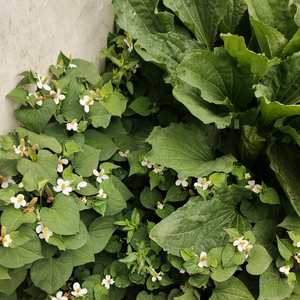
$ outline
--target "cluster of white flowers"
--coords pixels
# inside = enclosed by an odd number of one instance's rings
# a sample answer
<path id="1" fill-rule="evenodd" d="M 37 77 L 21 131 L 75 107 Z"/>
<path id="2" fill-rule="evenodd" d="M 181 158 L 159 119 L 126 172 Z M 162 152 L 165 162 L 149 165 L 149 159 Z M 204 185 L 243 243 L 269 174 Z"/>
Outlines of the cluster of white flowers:
<path id="1" fill-rule="evenodd" d="M 19 146 L 15 148 L 15 154 L 20 154 L 26 150 L 26 148 L 24 145 L 21 149 L 21 145 L 19 145 Z"/>
<path id="2" fill-rule="evenodd" d="M 212 185 L 211 181 L 207 180 L 205 177 L 201 177 L 199 178 L 198 178 L 196 183 L 194 183 L 194 187 L 201 186 L 204 192 L 208 187 Z"/>
<path id="3" fill-rule="evenodd" d="M 241 237 L 233 242 L 233 246 L 237 246 L 237 248 L 239 252 L 245 252 L 246 256 L 246 260 L 247 259 L 250 253 L 251 249 L 254 246 L 250 244 L 249 243 L 247 240 L 244 240 L 244 236 Z"/>
<path id="4" fill-rule="evenodd" d="M 157 174 L 159 175 L 163 174 L 163 172 L 165 168 L 164 166 L 157 164 L 156 163 L 153 167 L 153 171 Z"/>
<path id="5" fill-rule="evenodd" d="M 152 267 L 149 268 L 155 273 L 155 276 L 152 276 L 151 280 L 153 281 L 151 282 L 155 282 L 156 280 L 161 281 L 162 279 L 162 275 L 164 274 L 160 271 L 161 272 L 156 272 L 156 270 Z"/>
<path id="6" fill-rule="evenodd" d="M 22 194 L 18 194 L 16 197 L 12 197 L 10 198 L 10 202 L 13 203 L 15 208 L 18 209 L 22 206 L 23 207 L 27 206 L 26 205 L 26 200 L 24 198 L 26 197 Z"/>
<path id="7" fill-rule="evenodd" d="M 105 279 L 102 280 L 102 285 L 106 285 L 105 286 L 108 290 L 110 287 L 110 285 L 114 284 L 115 280 L 114 282 L 113 278 L 111 278 L 111 275 L 107 275 L 106 274 Z"/>
<path id="8" fill-rule="evenodd" d="M 94 103 L 94 99 L 91 97 L 87 95 L 85 95 L 82 100 L 81 98 L 79 101 L 80 105 L 84 106 L 84 109 L 86 113 L 89 113 L 89 106 L 93 105 Z"/>
<path id="9" fill-rule="evenodd" d="M 142 166 L 147 166 L 147 168 L 152 169 L 153 167 L 153 170 L 155 173 L 160 175 L 163 174 L 163 169 L 164 171 L 165 167 L 154 162 L 149 161 L 148 159 L 144 158 L 144 159 L 141 163 Z"/>
<path id="10" fill-rule="evenodd" d="M 258 184 L 255 184 L 255 180 L 250 180 L 249 182 L 248 180 L 248 185 L 245 186 L 245 188 L 249 189 L 258 194 L 259 193 L 261 192 L 262 188 L 262 186 Z"/>
<path id="11" fill-rule="evenodd" d="M 10 183 L 15 184 L 15 182 L 12 178 L 12 176 L 2 176 L 2 181 L 1 188 L 3 188 L 4 189 L 8 187 Z"/>
<path id="12" fill-rule="evenodd" d="M 40 240 L 41 239 L 45 239 L 45 240 L 48 244 L 48 239 L 53 235 L 53 231 L 49 230 L 50 229 L 46 227 L 42 222 L 43 221 L 39 221 L 37 224 L 39 225 L 36 228 L 36 233 L 40 234 L 39 235 Z"/>
<path id="13" fill-rule="evenodd" d="M 128 35 L 130 34 L 127 34 L 125 39 L 124 40 L 124 41 L 128 47 L 128 51 L 131 52 L 133 49 L 133 45 L 132 38 Z"/>
<path id="14" fill-rule="evenodd" d="M 98 178 L 96 179 L 98 183 L 100 183 L 104 180 L 109 179 L 109 176 L 107 175 L 105 175 L 105 170 L 103 169 L 102 168 L 100 172 L 98 172 L 95 168 L 93 171 L 93 174 Z"/>
<path id="15" fill-rule="evenodd" d="M 136 73 L 138 68 L 139 68 L 139 64 L 136 64 L 135 66 L 131 68 L 132 73 Z"/>
<path id="16" fill-rule="evenodd" d="M 202 268 L 204 267 L 208 267 L 208 264 L 206 260 L 207 256 L 207 253 L 203 251 L 202 253 L 201 251 L 200 258 L 200 262 L 198 263 L 198 267 Z"/>
<path id="17" fill-rule="evenodd" d="M 72 193 L 72 189 L 69 185 L 69 181 L 65 181 L 61 178 L 57 180 L 57 186 L 52 189 L 56 192 L 61 192 L 66 195 L 69 195 L 71 191 Z"/>

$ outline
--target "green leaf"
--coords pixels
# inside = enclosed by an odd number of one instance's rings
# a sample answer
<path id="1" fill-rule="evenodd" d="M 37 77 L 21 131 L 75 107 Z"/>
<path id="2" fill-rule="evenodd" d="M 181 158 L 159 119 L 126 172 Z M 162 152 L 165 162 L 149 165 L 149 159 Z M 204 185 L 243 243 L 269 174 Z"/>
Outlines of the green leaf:
<path id="1" fill-rule="evenodd" d="M 272 257 L 268 254 L 267 250 L 261 245 L 259 244 L 255 244 L 251 250 L 251 251 L 247 260 L 248 263 L 246 267 L 247 272 L 252 275 L 260 275 L 264 273 L 269 266 L 272 261 Z"/>
<path id="2" fill-rule="evenodd" d="M 58 164 L 58 160 L 57 155 L 53 154 L 50 152 L 46 150 L 41 150 L 38 154 L 36 162 L 33 162 L 25 158 L 21 158 L 18 162 L 17 167 L 18 171 L 23 175 L 24 175 L 30 170 L 39 174 L 41 174 L 42 178 L 51 178 L 49 182 L 53 185 L 57 184 L 56 183 L 57 170 Z"/>
<path id="3" fill-rule="evenodd" d="M 10 137 L 8 136 L 0 135 L 0 148 L 6 151 L 10 149 L 13 145 L 13 143 Z"/>
<path id="4" fill-rule="evenodd" d="M 300 220 L 299 216 L 295 213 L 293 213 L 288 215 L 287 215 L 283 221 L 277 226 L 285 228 L 289 230 L 296 231 L 299 235 L 300 233 Z"/>
<path id="5" fill-rule="evenodd" d="M 10 99 L 18 102 L 22 104 L 20 105 L 27 105 L 26 97 L 28 97 L 28 91 L 26 89 L 17 87 L 18 88 L 13 89 L 6 97 L 10 98 Z"/>
<path id="6" fill-rule="evenodd" d="M 229 0 L 227 4 L 227 11 L 222 21 L 225 23 L 230 31 L 231 32 L 235 32 L 235 29 L 239 23 L 247 8 L 245 2 L 240 0 Z"/>
<path id="7" fill-rule="evenodd" d="M 13 153 L 10 153 L 1 149 L 0 150 L 0 166 L 1 172 L 6 173 L 11 176 L 14 176 L 18 174 L 17 168 L 16 167 L 19 159 L 17 155 Z"/>
<path id="8" fill-rule="evenodd" d="M 188 194 L 188 191 L 180 186 L 172 185 L 168 190 L 165 199 L 166 202 L 178 202 L 183 201 L 187 198 Z"/>
<path id="9" fill-rule="evenodd" d="M 72 165 L 74 168 L 76 173 L 84 177 L 88 177 L 92 175 L 94 169 L 97 169 L 101 150 L 96 149 L 87 145 L 85 145 L 82 147 L 84 151 L 82 152 L 75 153 L 74 157 L 72 160 Z"/>
<path id="10" fill-rule="evenodd" d="M 165 205 L 164 205 L 163 209 L 160 209 L 158 208 L 155 210 L 157 215 L 161 218 L 164 219 L 174 212 L 174 207 L 172 205 L 168 204 L 167 204 Z"/>
<path id="11" fill-rule="evenodd" d="M 281 57 L 283 58 L 287 58 L 285 57 L 290 56 L 292 55 L 300 50 L 299 41 L 300 43 L 300 31 L 298 28 L 298 30 L 292 38 L 285 47 L 282 52 Z"/>
<path id="12" fill-rule="evenodd" d="M 152 189 L 150 192 L 150 188 L 146 186 L 145 186 L 140 196 L 140 199 L 141 203 L 145 208 L 152 209 L 156 208 L 157 204 L 157 202 L 162 202 L 163 198 L 163 197 L 159 191 L 155 189 Z"/>
<path id="13" fill-rule="evenodd" d="M 145 97 L 140 97 L 136 99 L 129 105 L 129 109 L 130 108 L 140 115 L 145 116 L 149 116 L 147 115 L 151 114 L 151 110 L 149 110 L 149 106 L 151 105 L 151 101 L 149 98 Z"/>
<path id="14" fill-rule="evenodd" d="M 141 291 L 143 292 L 140 292 L 137 296 L 136 300 L 167 300 L 167 297 L 165 293 L 161 292 L 156 295 L 155 295 L 152 293 L 149 294 L 145 291 Z M 195 299 L 191 299 L 189 300 L 193 300 Z"/>
<path id="15" fill-rule="evenodd" d="M 116 15 L 116 23 L 130 34 L 132 38 L 138 38 L 142 36 L 158 32 L 167 32 L 171 31 L 174 27 L 173 20 L 174 16 L 170 13 L 166 12 L 156 12 L 157 0 L 150 0 L 146 2 L 138 2 L 131 0 L 114 0 L 112 2 Z"/>
<path id="16" fill-rule="evenodd" d="M 73 235 L 63 236 L 64 245 L 66 249 L 69 249 L 74 250 L 79 248 L 83 246 L 87 241 L 89 236 L 88 233 L 87 229 L 83 222 L 80 219 L 79 226 L 79 233 L 75 235 Z"/>
<path id="17" fill-rule="evenodd" d="M 93 85 L 97 84 L 100 79 L 100 78 L 99 74 L 94 65 L 92 62 L 89 62 L 82 59 L 73 59 L 71 63 L 76 65 L 76 68 L 73 68 L 72 70 L 77 78 L 81 78 L 85 79 L 90 83 Z"/>
<path id="18" fill-rule="evenodd" d="M 299 134 L 297 130 L 299 130 L 296 125 L 298 121 L 298 116 L 297 116 L 293 118 L 283 117 L 279 119 L 274 123 L 274 127 L 281 131 L 282 132 L 291 136 L 300 147 L 300 138 Z M 296 128 L 293 128 L 293 126 L 296 126 Z"/>
<path id="19" fill-rule="evenodd" d="M 68 280 L 72 273 L 73 268 L 72 261 L 72 257 L 68 253 L 64 253 L 57 258 L 51 257 L 47 259 L 43 259 L 39 260 L 32 265 L 30 273 L 31 279 L 34 284 L 38 287 L 50 294 L 54 293 L 58 289 Z"/>
<path id="20" fill-rule="evenodd" d="M 292 245 L 290 244 L 292 243 L 287 243 L 287 240 L 281 239 L 277 236 L 276 235 L 277 240 L 277 244 L 280 255 L 287 261 L 291 260 L 290 259 L 293 255 L 294 250 Z"/>
<path id="21" fill-rule="evenodd" d="M 280 59 L 275 57 L 271 60 L 268 59 L 265 54 L 258 54 L 254 52 L 247 49 L 245 42 L 244 37 L 235 35 L 227 34 L 221 34 L 220 36 L 224 41 L 224 48 L 229 52 L 231 56 L 238 58 L 239 65 L 245 65 L 249 67 L 251 71 L 254 75 L 254 82 L 258 82 L 269 70 L 272 67 L 280 63 Z"/>
<path id="22" fill-rule="evenodd" d="M 106 209 L 104 215 L 114 215 L 120 212 L 127 207 L 127 205 L 120 192 L 116 189 L 114 189 L 110 194 L 109 192 L 107 199 L 105 199 L 106 201 Z"/>
<path id="23" fill-rule="evenodd" d="M 263 299 L 284 299 L 289 296 L 292 292 L 294 285 L 290 286 L 288 283 L 288 278 L 281 276 L 279 271 L 276 267 L 274 263 L 272 263 L 266 271 L 261 275 L 260 276 L 259 285 L 260 293 L 260 297 Z"/>
<path id="24" fill-rule="evenodd" d="M 7 295 L 11 295 L 25 279 L 27 275 L 27 269 L 16 269 L 14 270 L 9 270 L 8 272 L 10 279 L 6 279 L 0 280 L 0 292 L 6 294 L 5 298 L 2 299 L 9 299 L 9 296 Z M 1 295 L 0 298 L 1 300 Z"/>
<path id="25" fill-rule="evenodd" d="M 125 111 L 127 102 L 128 100 L 125 96 L 115 91 L 109 95 L 105 100 L 101 100 L 100 103 L 101 104 L 104 106 L 108 113 L 112 114 L 112 116 L 117 116 L 121 117 L 123 112 Z"/>
<path id="26" fill-rule="evenodd" d="M 219 0 L 215 1 L 211 0 L 207 1 L 197 0 L 192 2 L 185 0 L 164 0 L 164 5 L 171 9 L 175 14 L 183 23 L 196 37 L 200 41 L 210 50 L 212 50 L 215 39 L 217 33 L 218 25 L 223 18 L 226 13 L 227 7 L 227 1 Z"/>
<path id="27" fill-rule="evenodd" d="M 8 206 L 3 212 L 1 216 L 1 225 L 6 227 L 7 233 L 10 233 L 18 228 L 21 224 L 26 223 L 34 223 L 36 220 L 36 214 L 32 212 L 27 212 L 23 213 L 21 209 L 16 209 L 12 206 Z"/>
<path id="28" fill-rule="evenodd" d="M 44 101 L 42 106 L 38 108 L 25 108 L 23 107 L 19 109 L 15 110 L 16 115 L 19 122 L 28 129 L 37 133 L 40 133 L 47 124 L 56 110 L 56 105 L 53 99 L 48 98 Z"/>
<path id="29" fill-rule="evenodd" d="M 189 52 L 178 66 L 174 75 L 174 86 L 180 79 L 187 85 L 199 89 L 201 92 L 201 96 L 205 101 L 219 105 L 223 105 L 231 111 L 236 110 L 247 105 L 251 102 L 253 95 L 252 87 L 253 81 L 253 74 L 250 73 L 248 66 L 238 66 L 236 59 L 231 56 L 227 51 L 222 48 L 215 48 L 213 53 L 202 50 L 193 50 Z"/>
<path id="30" fill-rule="evenodd" d="M 113 91 L 113 86 L 110 80 L 109 82 L 108 82 L 105 84 L 104 85 L 101 89 L 100 92 L 101 97 L 104 97 L 105 98 L 109 96 L 109 93 L 110 95 Z"/>
<path id="31" fill-rule="evenodd" d="M 102 105 L 97 101 L 96 100 L 92 106 L 90 106 L 90 115 L 88 119 L 91 119 L 93 127 L 97 128 L 100 127 L 107 128 L 110 122 L 110 121 L 112 114 L 107 112 L 107 111 L 103 105 Z"/>
<path id="32" fill-rule="evenodd" d="M 259 196 L 260 200 L 264 203 L 273 204 L 271 205 L 278 204 L 280 205 L 280 202 L 279 197 L 276 191 L 272 188 L 268 187 L 265 191 L 259 194 Z"/>
<path id="33" fill-rule="evenodd" d="M 15 248 L 5 247 L 0 247 L 0 265 L 9 268 L 18 268 L 24 266 L 25 264 L 29 264 L 43 257 L 41 250 L 41 245 L 40 240 L 35 231 L 33 231 L 31 227 L 23 224 L 18 229 L 19 233 L 29 238 L 30 240 L 22 245 Z"/>
<path id="34" fill-rule="evenodd" d="M 240 210 L 244 217 L 245 217 L 253 222 L 257 222 L 259 221 L 267 218 L 269 210 L 270 210 L 270 206 L 261 202 L 262 201 L 254 200 L 254 199 L 250 201 L 244 201 L 241 203 Z"/>
<path id="35" fill-rule="evenodd" d="M 220 283 L 218 282 L 215 283 L 215 287 L 213 291 L 213 295 L 209 298 L 212 300 L 222 300 L 224 299 L 229 300 L 248 299 L 252 299 L 254 300 L 254 298 L 243 283 L 237 278 L 235 277 L 231 277 L 231 278 L 225 281 Z"/>
<path id="36" fill-rule="evenodd" d="M 37 134 L 22 127 L 17 127 L 16 126 L 15 131 L 19 133 L 20 138 L 25 138 L 23 137 L 28 136 L 28 140 L 30 140 L 30 144 L 33 145 L 38 144 L 39 146 L 39 150 L 46 148 L 47 148 L 51 150 L 56 153 L 60 153 L 62 150 L 61 146 L 58 141 L 54 138 L 48 136 L 41 133 Z"/>
<path id="37" fill-rule="evenodd" d="M 245 252 L 242 252 L 236 251 L 236 247 L 232 245 L 234 244 L 228 243 L 230 244 L 227 244 L 222 253 L 222 262 L 224 267 L 226 267 L 234 265 L 240 265 L 244 263 L 246 258 L 246 256 Z"/>
<path id="38" fill-rule="evenodd" d="M 40 212 L 41 218 L 44 225 L 57 234 L 68 235 L 78 234 L 79 230 L 79 212 L 76 203 L 72 197 L 60 193 L 56 195 L 55 199 L 51 208 L 43 207 Z"/>
<path id="39" fill-rule="evenodd" d="M 0 266 L 0 280 L 9 279 L 10 279 L 9 272 L 8 274 L 8 269 L 2 266 Z M 1 284 L 1 280 L 0 282 Z"/>
<path id="40" fill-rule="evenodd" d="M 12 233 L 11 231 L 10 237 L 12 240 L 12 241 L 9 245 L 9 247 L 14 248 L 15 248 L 22 245 L 30 240 L 29 238 L 21 234 L 17 231 L 13 231 Z"/>
<path id="41" fill-rule="evenodd" d="M 98 284 L 95 285 L 94 289 L 94 293 L 95 297 L 97 300 L 102 298 L 104 296 L 108 294 L 108 289 L 104 286 L 98 283 Z"/>
<path id="42" fill-rule="evenodd" d="M 94 253 L 98 253 L 100 252 L 104 249 L 113 233 L 118 227 L 119 226 L 114 225 L 115 220 L 113 216 L 106 216 L 104 217 L 100 217 L 95 220 L 91 225 L 89 229 L 89 234 L 93 243 Z"/>
<path id="43" fill-rule="evenodd" d="M 214 160 L 208 145 L 204 134 L 201 130 L 194 126 L 189 127 L 187 125 L 171 123 L 169 127 L 163 128 L 156 126 L 146 141 L 152 145 L 152 149 L 145 157 L 149 160 L 173 169 L 177 172 L 181 178 L 192 176 L 195 177 L 201 177 L 215 171 L 228 173 L 232 170 L 235 159 L 231 156 L 223 156 Z"/>
<path id="44" fill-rule="evenodd" d="M 269 147 L 267 152 L 270 162 L 271 162 L 270 167 L 274 172 L 281 186 L 285 192 L 297 214 L 300 215 L 300 205 L 299 198 L 300 188 L 297 183 L 300 175 L 300 171 L 294 163 L 300 159 L 299 146 L 291 145 L 279 144 L 275 143 Z"/>

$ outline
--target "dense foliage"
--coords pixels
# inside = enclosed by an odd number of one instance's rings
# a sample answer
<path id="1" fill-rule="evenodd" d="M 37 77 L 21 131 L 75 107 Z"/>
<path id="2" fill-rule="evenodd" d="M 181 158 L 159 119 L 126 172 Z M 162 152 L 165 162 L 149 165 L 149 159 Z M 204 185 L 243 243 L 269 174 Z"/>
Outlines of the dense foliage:
<path id="1" fill-rule="evenodd" d="M 113 0 L 118 33 L 108 35 L 108 47 L 98 59 L 107 58 L 108 65 L 101 77 L 92 63 L 59 53 L 57 65 L 50 65 L 51 78 L 41 76 L 33 71 L 24 71 L 18 85 L 7 97 L 22 104 L 15 114 L 21 125 L 5 136 L 0 136 L 0 200 L 1 222 L 0 269 L 0 300 L 33 299 L 65 300 L 69 299 L 110 300 L 133 299 L 141 300 L 252 299 L 300 299 L 300 179 L 300 116 L 300 54 L 299 1 L 239 0 L 171 0 L 155 1 Z M 31 95 L 24 85 L 33 89 Z"/>

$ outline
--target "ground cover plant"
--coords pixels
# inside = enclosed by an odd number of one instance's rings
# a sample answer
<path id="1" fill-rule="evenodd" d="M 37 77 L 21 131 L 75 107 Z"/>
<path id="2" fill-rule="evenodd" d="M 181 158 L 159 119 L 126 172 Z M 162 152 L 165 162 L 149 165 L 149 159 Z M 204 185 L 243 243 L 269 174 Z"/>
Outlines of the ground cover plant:
<path id="1" fill-rule="evenodd" d="M 15 114 L 21 125 L 5 136 L 0 136 L 0 197 L 1 227 L 0 264 L 0 299 L 71 299 L 110 300 L 133 299 L 141 300 L 246 299 L 300 299 L 300 190 L 298 182 L 300 175 L 299 103 L 300 95 L 299 24 L 298 1 L 238 0 L 175 0 L 153 1 L 113 0 L 116 16 L 117 34 L 108 34 L 108 45 L 98 59 L 107 59 L 107 67 L 101 77 L 91 62 L 59 54 L 56 65 L 50 65 L 51 78 L 41 76 L 32 70 L 21 73 L 21 82 L 7 97 L 22 104 Z"/>

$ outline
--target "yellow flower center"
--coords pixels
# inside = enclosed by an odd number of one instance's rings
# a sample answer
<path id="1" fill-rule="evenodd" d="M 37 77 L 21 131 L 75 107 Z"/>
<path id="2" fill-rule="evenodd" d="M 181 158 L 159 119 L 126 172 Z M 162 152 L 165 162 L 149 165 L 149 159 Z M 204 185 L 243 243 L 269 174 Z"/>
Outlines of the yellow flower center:
<path id="1" fill-rule="evenodd" d="M 291 267 L 288 265 L 284 267 L 287 269 L 289 269 Z"/>
<path id="2" fill-rule="evenodd" d="M 64 164 L 64 161 L 63 160 L 59 160 L 58 163 L 60 164 Z"/>
<path id="3" fill-rule="evenodd" d="M 206 182 L 207 181 L 206 178 L 203 178 L 201 182 L 201 183 L 203 186 Z"/>
<path id="4" fill-rule="evenodd" d="M 3 177 L 2 181 L 3 179 L 3 182 L 7 182 L 8 180 L 8 178 L 7 177 Z"/>
<path id="5" fill-rule="evenodd" d="M 20 195 L 17 199 L 18 202 L 22 202 L 23 201 L 23 197 L 21 196 Z"/>
<path id="6" fill-rule="evenodd" d="M 47 74 L 42 82 L 42 84 L 45 84 L 47 81 L 49 77 Z"/>
<path id="7" fill-rule="evenodd" d="M 126 155 L 131 151 L 127 150 L 125 151 L 125 155 Z"/>
<path id="8" fill-rule="evenodd" d="M 43 233 L 42 237 L 43 235 L 43 238 L 45 238 L 47 237 L 47 233 Z"/>
<path id="9" fill-rule="evenodd" d="M 105 194 L 104 196 L 104 193 L 99 196 L 102 198 L 104 198 Z"/>
<path id="10" fill-rule="evenodd" d="M 180 181 L 184 181 L 184 178 L 180 178 Z"/>
<path id="11" fill-rule="evenodd" d="M 98 177 L 102 177 L 103 176 L 103 172 L 101 171 L 98 176 Z"/>
<path id="12" fill-rule="evenodd" d="M 88 101 L 87 100 L 86 105 L 90 105 L 91 101 L 92 103 L 93 98 L 91 96 Z"/>
<path id="13" fill-rule="evenodd" d="M 71 123 L 71 125 L 74 125 L 77 121 L 77 119 L 74 119 Z"/>
<path id="14" fill-rule="evenodd" d="M 66 187 L 67 187 L 65 183 L 63 183 L 62 186 L 62 190 L 66 189 Z"/>
<path id="15" fill-rule="evenodd" d="M 5 238 L 3 238 L 3 241 L 5 242 L 9 241 Z"/>
<path id="16" fill-rule="evenodd" d="M 203 262 L 206 258 L 208 256 L 205 255 L 204 254 L 200 260 Z"/>
<path id="17" fill-rule="evenodd" d="M 78 294 L 81 290 L 80 286 L 77 290 L 77 292 Z"/>
<path id="18" fill-rule="evenodd" d="M 46 227 L 44 227 L 44 230 L 46 231 L 50 230 Z"/>
<path id="19" fill-rule="evenodd" d="M 246 244 L 246 241 L 242 241 L 241 240 L 240 245 L 242 245 Z"/>

